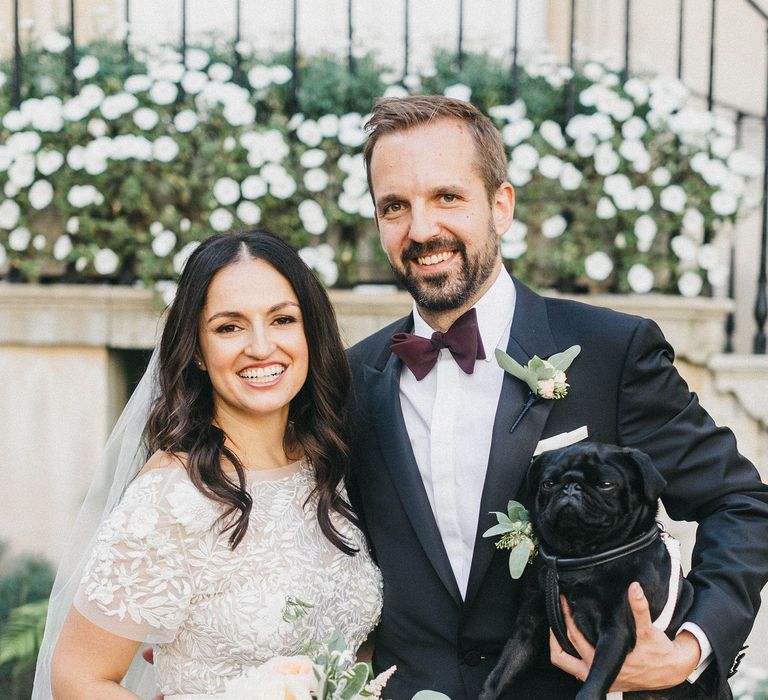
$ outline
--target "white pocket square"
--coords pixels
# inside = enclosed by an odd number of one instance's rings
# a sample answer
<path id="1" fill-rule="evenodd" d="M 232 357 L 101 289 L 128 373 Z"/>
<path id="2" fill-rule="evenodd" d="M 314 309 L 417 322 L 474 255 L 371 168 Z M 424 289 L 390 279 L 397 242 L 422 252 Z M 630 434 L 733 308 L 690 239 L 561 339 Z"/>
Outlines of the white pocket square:
<path id="1" fill-rule="evenodd" d="M 588 430 L 586 425 L 571 431 L 558 434 L 554 436 L 539 441 L 532 456 L 537 456 L 543 452 L 553 450 L 567 446 L 585 439 L 588 437 Z"/>

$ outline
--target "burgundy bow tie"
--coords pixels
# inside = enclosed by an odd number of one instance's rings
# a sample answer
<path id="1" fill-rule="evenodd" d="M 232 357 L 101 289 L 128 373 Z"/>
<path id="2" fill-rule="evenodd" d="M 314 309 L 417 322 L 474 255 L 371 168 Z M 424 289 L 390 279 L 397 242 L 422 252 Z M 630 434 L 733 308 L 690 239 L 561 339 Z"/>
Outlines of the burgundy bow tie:
<path id="1" fill-rule="evenodd" d="M 486 358 L 476 319 L 476 310 L 472 308 L 456 320 L 446 333 L 435 331 L 429 339 L 409 333 L 401 332 L 393 335 L 391 350 L 398 355 L 420 382 L 436 364 L 440 349 L 447 348 L 461 369 L 468 374 L 473 374 L 475 360 Z"/>

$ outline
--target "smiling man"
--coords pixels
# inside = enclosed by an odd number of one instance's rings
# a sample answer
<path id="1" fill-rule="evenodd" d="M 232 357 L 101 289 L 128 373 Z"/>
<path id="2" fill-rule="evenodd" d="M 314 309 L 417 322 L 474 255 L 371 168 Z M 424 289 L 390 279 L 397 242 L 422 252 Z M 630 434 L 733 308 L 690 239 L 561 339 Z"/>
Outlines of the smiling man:
<path id="1" fill-rule="evenodd" d="M 509 500 L 521 497 L 527 468 L 539 441 L 569 433 L 593 440 L 636 447 L 648 453 L 667 481 L 663 500 L 673 517 L 700 521 L 691 575 L 697 598 L 684 626 L 672 641 L 652 626 L 644 597 L 633 588 L 631 599 L 638 627 L 638 643 L 616 682 L 616 690 L 668 687 L 688 679 L 712 693 L 724 687 L 728 671 L 750 629 L 768 573 L 768 492 L 752 466 L 738 454 L 732 433 L 716 427 L 672 366 L 673 352 L 653 322 L 578 303 L 541 297 L 510 276 L 501 265 L 500 239 L 513 221 L 515 192 L 506 179 L 506 158 L 498 130 L 469 103 L 435 96 L 384 99 L 373 109 L 365 158 L 382 244 L 393 270 L 415 300 L 412 313 L 350 349 L 355 384 L 350 409 L 354 438 L 349 493 L 368 533 L 384 579 L 384 609 L 375 644 L 374 664 L 379 671 L 395 663 L 399 669 L 386 688 L 393 700 L 408 699 L 420 688 L 434 688 L 457 700 L 475 700 L 509 633 L 519 600 L 520 585 L 509 576 L 507 555 L 482 535 Z M 536 354 L 544 359 L 577 343 L 583 350 L 568 371 L 569 393 L 561 400 L 538 399 L 517 421 L 528 398 L 528 387 L 498 367 L 493 350 L 501 348 L 523 365 Z M 591 648 L 577 639 L 583 661 L 567 655 L 556 645 L 512 692 L 514 698 L 573 698 L 587 672 Z"/>

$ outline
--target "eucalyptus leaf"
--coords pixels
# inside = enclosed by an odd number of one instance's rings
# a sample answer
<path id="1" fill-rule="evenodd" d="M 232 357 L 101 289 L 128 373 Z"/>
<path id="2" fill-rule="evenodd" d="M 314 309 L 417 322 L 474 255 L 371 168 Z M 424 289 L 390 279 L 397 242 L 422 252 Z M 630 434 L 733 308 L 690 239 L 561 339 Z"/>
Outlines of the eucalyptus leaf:
<path id="1" fill-rule="evenodd" d="M 512 525 L 512 521 L 507 513 L 495 511 L 491 513 L 496 515 L 498 524 Z"/>
<path id="2" fill-rule="evenodd" d="M 365 663 L 357 663 L 351 669 L 349 678 L 345 679 L 345 684 L 342 692 L 338 696 L 343 700 L 350 700 L 360 693 L 367 683 L 369 676 L 369 669 Z"/>
<path id="3" fill-rule="evenodd" d="M 483 533 L 483 537 L 491 537 L 497 535 L 501 535 L 513 530 L 511 524 L 498 524 L 493 526 L 487 530 Z"/>
<path id="4" fill-rule="evenodd" d="M 565 371 L 572 363 L 574 359 L 578 356 L 581 351 L 581 345 L 573 345 L 564 351 L 553 355 L 549 358 L 549 362 L 558 370 Z"/>
<path id="5" fill-rule="evenodd" d="M 495 349 L 495 355 L 497 362 L 501 368 L 513 376 L 523 381 L 530 386 L 530 374 L 527 369 L 500 349 Z"/>
<path id="6" fill-rule="evenodd" d="M 509 560 L 509 568 L 510 574 L 513 579 L 518 579 L 522 574 L 528 562 L 533 549 L 533 544 L 530 539 L 525 538 L 510 551 Z"/>
<path id="7" fill-rule="evenodd" d="M 520 521 L 527 522 L 530 520 L 528 511 L 521 503 L 514 501 L 509 501 L 508 506 L 508 518 L 511 522 Z"/>
<path id="8" fill-rule="evenodd" d="M 448 696 L 442 693 L 436 691 L 430 690 L 421 690 L 413 696 L 412 700 L 451 700 Z"/>

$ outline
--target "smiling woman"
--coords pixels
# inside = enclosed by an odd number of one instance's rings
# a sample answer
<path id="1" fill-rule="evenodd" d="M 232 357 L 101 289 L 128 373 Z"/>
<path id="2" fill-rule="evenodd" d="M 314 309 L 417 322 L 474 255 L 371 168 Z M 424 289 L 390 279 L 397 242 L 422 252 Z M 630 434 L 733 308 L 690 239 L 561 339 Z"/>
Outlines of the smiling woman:
<path id="1" fill-rule="evenodd" d="M 174 700 L 225 698 L 227 683 L 278 655 L 295 655 L 309 644 L 325 642 L 337 630 L 348 648 L 357 649 L 378 621 L 381 604 L 381 578 L 367 551 L 342 485 L 347 463 L 344 411 L 349 375 L 332 308 L 323 288 L 294 250 L 276 236 L 260 231 L 236 235 L 220 234 L 200 244 L 186 263 L 155 359 L 154 396 L 145 429 L 146 456 L 131 463 L 146 462 L 102 523 L 81 574 L 71 575 L 51 605 L 59 609 L 75 596 L 60 633 L 53 615 L 49 620 L 33 698 L 137 698 L 121 683 L 141 642 L 152 643 L 160 692 Z M 119 451 L 132 451 L 133 444 L 120 444 Z"/>

